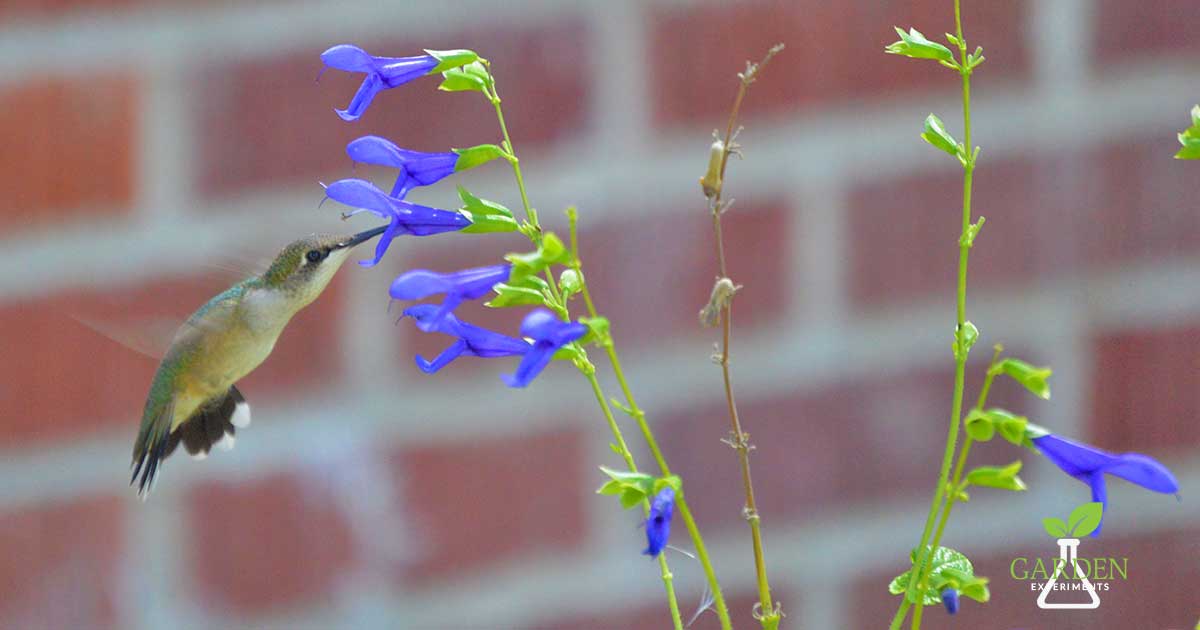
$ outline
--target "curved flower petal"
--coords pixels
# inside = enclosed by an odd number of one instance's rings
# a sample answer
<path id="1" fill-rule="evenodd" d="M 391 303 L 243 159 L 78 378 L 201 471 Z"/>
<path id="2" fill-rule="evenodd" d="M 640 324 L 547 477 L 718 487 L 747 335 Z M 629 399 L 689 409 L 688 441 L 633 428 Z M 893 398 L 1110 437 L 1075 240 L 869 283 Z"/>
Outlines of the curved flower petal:
<path id="1" fill-rule="evenodd" d="M 467 346 L 466 342 L 459 340 L 454 343 L 441 353 L 431 362 L 425 359 L 420 355 L 415 355 L 415 362 L 419 369 L 426 373 L 434 373 L 436 372 L 462 354 L 467 350 Z"/>
<path id="2" fill-rule="evenodd" d="M 388 219 L 392 218 L 398 213 L 399 209 L 395 201 L 370 182 L 360 179 L 349 178 L 336 181 L 326 186 L 325 191 L 328 197 L 345 205 L 369 211 L 383 218 Z"/>
<path id="3" fill-rule="evenodd" d="M 524 356 L 516 371 L 511 375 L 501 375 L 502 380 L 510 387 L 517 388 L 526 387 L 551 361 L 557 348 L 548 342 L 536 342 L 533 346 Z"/>
<path id="4" fill-rule="evenodd" d="M 347 43 L 330 47 L 320 55 L 322 62 L 329 67 L 340 70 L 352 72 L 370 72 L 374 71 L 373 58 L 361 48 Z"/>
<path id="5" fill-rule="evenodd" d="M 1121 478 L 1147 489 L 1162 493 L 1174 494 L 1178 492 L 1179 486 L 1177 479 L 1165 466 L 1152 458 L 1138 453 L 1130 453 L 1117 456 L 1116 461 L 1105 468 L 1104 472 Z"/>
<path id="6" fill-rule="evenodd" d="M 453 280 L 445 275 L 427 270 L 419 269 L 406 272 L 395 279 L 390 286 L 389 294 L 393 299 L 404 300 L 416 300 L 423 299 L 431 295 L 453 291 L 455 287 Z"/>

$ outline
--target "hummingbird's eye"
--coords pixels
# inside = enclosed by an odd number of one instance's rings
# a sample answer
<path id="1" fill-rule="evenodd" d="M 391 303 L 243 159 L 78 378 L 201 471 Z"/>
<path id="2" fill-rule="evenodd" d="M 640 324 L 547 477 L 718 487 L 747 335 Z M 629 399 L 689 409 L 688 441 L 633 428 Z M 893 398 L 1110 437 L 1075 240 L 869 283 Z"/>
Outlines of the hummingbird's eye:
<path id="1" fill-rule="evenodd" d="M 319 250 L 309 250 L 306 254 L 306 259 L 311 263 L 316 263 L 320 261 L 325 255 Z"/>

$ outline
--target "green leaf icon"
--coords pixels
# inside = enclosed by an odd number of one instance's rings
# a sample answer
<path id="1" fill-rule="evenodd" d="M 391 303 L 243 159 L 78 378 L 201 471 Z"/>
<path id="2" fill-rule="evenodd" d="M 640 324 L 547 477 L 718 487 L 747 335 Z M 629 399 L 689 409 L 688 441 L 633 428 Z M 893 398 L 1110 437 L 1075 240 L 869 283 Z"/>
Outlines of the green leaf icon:
<path id="1" fill-rule="evenodd" d="M 1044 529 L 1051 537 L 1058 538 L 1063 538 L 1068 536 L 1067 524 L 1061 519 L 1054 517 L 1043 518 L 1042 522 Z"/>
<path id="2" fill-rule="evenodd" d="M 1071 536 L 1076 537 L 1083 537 L 1088 535 L 1095 531 L 1100 524 L 1103 513 L 1103 504 L 1098 502 L 1091 502 L 1079 506 L 1073 510 L 1069 518 L 1069 531 Z"/>

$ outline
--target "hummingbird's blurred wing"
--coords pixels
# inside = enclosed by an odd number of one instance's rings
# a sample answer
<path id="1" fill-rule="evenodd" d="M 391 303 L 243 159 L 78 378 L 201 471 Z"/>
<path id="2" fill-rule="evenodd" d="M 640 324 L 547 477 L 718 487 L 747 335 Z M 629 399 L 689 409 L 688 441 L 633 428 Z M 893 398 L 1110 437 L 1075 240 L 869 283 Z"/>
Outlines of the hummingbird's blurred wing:
<path id="1" fill-rule="evenodd" d="M 192 321 L 183 321 L 177 318 L 167 317 L 144 318 L 140 320 L 119 322 L 98 320 L 77 314 L 71 314 L 72 319 L 114 342 L 152 359 L 161 360 L 166 354 L 175 338 L 187 330 L 196 329 L 205 325 Z"/>

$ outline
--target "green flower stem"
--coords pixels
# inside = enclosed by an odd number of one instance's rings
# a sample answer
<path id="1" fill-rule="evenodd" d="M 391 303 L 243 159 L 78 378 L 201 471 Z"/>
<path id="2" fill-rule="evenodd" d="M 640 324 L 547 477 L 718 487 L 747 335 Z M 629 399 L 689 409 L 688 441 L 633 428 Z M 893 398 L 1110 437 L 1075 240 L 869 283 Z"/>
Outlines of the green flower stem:
<path id="1" fill-rule="evenodd" d="M 630 472 L 638 472 L 634 458 L 625 441 L 593 369 L 590 363 L 584 363 L 580 368 L 581 373 L 588 379 L 596 399 L 602 410 L 611 432 L 624 460 Z M 676 595 L 673 584 L 673 575 L 670 570 L 667 562 L 665 553 L 659 553 L 658 559 L 666 592 L 674 629 L 682 630 L 683 626 Z M 642 505 L 644 514 L 649 515 L 650 507 L 648 500 L 643 500 Z"/>
<path id="2" fill-rule="evenodd" d="M 713 598 L 713 604 L 723 629 L 730 630 L 732 626 L 727 607 L 705 544 L 686 501 L 685 494 L 682 490 L 677 496 L 675 504 L 696 550 L 696 555 L 702 566 Z M 638 405 L 631 391 L 613 342 L 611 336 L 600 341 L 610 361 L 616 378 L 625 398 L 628 413 L 637 422 L 649 449 L 664 476 L 670 475 L 671 471 L 645 418 L 645 413 Z M 571 259 L 569 263 L 580 279 L 581 292 L 590 317 L 600 317 L 589 292 L 578 251 L 577 214 L 572 208 L 568 212 Z"/>
<path id="3" fill-rule="evenodd" d="M 964 468 L 974 441 L 973 437 L 968 434 L 963 443 L 954 471 L 953 477 L 950 483 L 950 491 L 945 498 L 944 504 L 940 518 L 933 538 L 930 547 L 936 550 L 939 546 L 954 504 L 957 502 Z M 981 412 L 986 403 L 995 374 L 992 368 L 996 365 L 1004 348 L 998 344 L 995 348 L 993 357 L 990 363 L 974 409 Z M 923 582 L 928 582 L 928 573 L 923 577 Z M 920 627 L 914 616 L 914 627 Z M 923 583 L 920 590 L 924 590 L 925 584 Z M 920 611 L 919 605 L 916 612 Z"/>
<path id="4" fill-rule="evenodd" d="M 513 171 L 522 201 L 527 223 L 530 229 L 528 234 L 532 242 L 539 248 L 542 244 L 542 231 L 536 210 L 530 203 L 520 166 L 520 162 L 509 134 L 502 110 L 502 101 L 495 86 L 494 78 L 490 72 L 490 64 L 486 64 L 491 86 L 485 93 L 489 101 L 493 105 L 503 137 L 502 147 L 506 153 L 504 157 L 509 163 Z M 565 306 L 560 294 L 559 289 L 551 271 L 547 267 L 545 274 L 552 295 L 556 303 Z"/>
<path id="5" fill-rule="evenodd" d="M 542 243 L 542 232 L 536 211 L 531 205 L 520 167 L 504 118 L 501 103 L 489 65 L 485 65 L 488 69 L 490 88 L 484 92 L 495 110 L 503 138 L 503 148 L 506 153 L 505 157 L 510 164 L 520 193 L 529 229 L 526 234 L 535 245 L 540 247 Z M 580 348 L 582 358 L 576 365 L 589 381 L 616 443 L 630 472 L 638 472 L 635 460 L 624 439 L 599 382 L 596 377 L 594 367 Z M 669 568 L 665 553 L 659 553 L 658 560 L 667 597 L 674 630 L 684 630 L 673 582 L 673 575 Z M 552 307 L 566 320 L 570 320 L 567 304 L 562 298 L 552 271 L 547 267 L 545 274 L 554 303 Z M 649 501 L 645 500 L 642 505 L 644 514 L 648 516 L 650 511 Z"/>
<path id="6" fill-rule="evenodd" d="M 961 419 L 967 352 L 962 343 L 964 326 L 966 322 L 966 297 L 968 261 L 971 244 L 967 237 L 971 226 L 971 199 L 975 155 L 971 142 L 970 103 L 970 79 L 971 71 L 961 19 L 960 0 L 954 0 L 955 26 L 961 60 L 959 68 L 962 81 L 962 95 L 964 126 L 963 195 L 956 301 L 955 370 L 951 417 L 943 459 L 935 492 L 917 550 L 915 562 L 916 574 L 910 582 L 902 603 L 891 623 L 890 630 L 898 630 L 903 622 L 909 603 L 917 588 L 926 578 L 932 556 L 932 550 L 927 550 L 927 542 L 931 534 L 947 489 L 951 466 L 957 445 L 958 430 Z M 912 628 L 919 629 L 923 605 L 923 601 L 916 601 Z"/>

